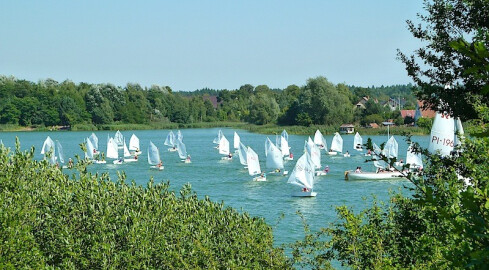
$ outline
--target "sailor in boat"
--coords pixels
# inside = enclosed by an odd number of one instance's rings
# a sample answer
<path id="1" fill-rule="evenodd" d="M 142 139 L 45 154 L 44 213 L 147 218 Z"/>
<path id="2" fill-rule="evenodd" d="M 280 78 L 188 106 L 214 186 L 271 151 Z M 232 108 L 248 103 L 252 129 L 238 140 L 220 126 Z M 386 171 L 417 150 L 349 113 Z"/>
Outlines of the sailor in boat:
<path id="1" fill-rule="evenodd" d="M 357 144 L 356 147 L 356 149 L 361 149 L 361 147 L 362 149 L 361 144 Z"/>
<path id="2" fill-rule="evenodd" d="M 399 163 L 398 161 L 399 166 L 403 166 L 404 164 L 404 163 L 403 159 L 400 159 Z"/>
<path id="3" fill-rule="evenodd" d="M 289 158 L 292 159 L 293 159 L 293 155 L 292 152 L 289 152 Z"/>
<path id="4" fill-rule="evenodd" d="M 161 160 L 156 166 L 157 168 L 161 168 L 163 166 L 163 162 Z"/>
<path id="5" fill-rule="evenodd" d="M 138 155 L 136 154 L 134 157 L 135 161 L 136 160 L 138 159 Z"/>
<path id="6" fill-rule="evenodd" d="M 70 157 L 68 163 L 68 168 L 71 168 L 69 169 L 73 168 L 73 161 Z"/>
<path id="7" fill-rule="evenodd" d="M 345 151 L 347 152 L 343 155 L 346 157 L 350 157 L 349 151 Z"/>
<path id="8" fill-rule="evenodd" d="M 280 173 L 282 171 L 280 169 L 276 169 L 275 171 L 276 173 Z"/>
<path id="9" fill-rule="evenodd" d="M 233 157 L 231 151 L 228 155 L 228 159 L 231 160 L 232 158 Z"/>
<path id="10" fill-rule="evenodd" d="M 105 153 L 103 152 L 101 153 L 102 161 L 105 161 Z"/>
<path id="11" fill-rule="evenodd" d="M 191 156 L 189 155 L 187 155 L 186 162 L 190 162 L 191 160 Z"/>
<path id="12" fill-rule="evenodd" d="M 302 190 L 302 192 L 309 192 L 310 190 L 308 188 L 304 187 Z"/>
<path id="13" fill-rule="evenodd" d="M 326 173 L 329 173 L 329 167 L 327 164 L 324 169 L 325 174 Z"/>
<path id="14" fill-rule="evenodd" d="M 381 173 L 385 172 L 385 170 L 381 168 L 377 168 L 376 173 Z"/>
<path id="15" fill-rule="evenodd" d="M 369 148 L 366 154 L 366 156 L 371 156 L 371 151 Z"/>
<path id="16" fill-rule="evenodd" d="M 362 171 L 360 166 L 358 166 L 355 171 L 355 173 L 361 173 Z"/>

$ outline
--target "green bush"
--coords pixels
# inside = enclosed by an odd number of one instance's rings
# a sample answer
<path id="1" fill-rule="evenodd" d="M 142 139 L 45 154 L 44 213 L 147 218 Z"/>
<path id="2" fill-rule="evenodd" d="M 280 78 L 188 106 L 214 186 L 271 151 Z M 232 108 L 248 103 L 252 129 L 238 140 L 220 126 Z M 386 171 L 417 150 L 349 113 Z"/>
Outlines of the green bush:
<path id="1" fill-rule="evenodd" d="M 64 269 L 125 269 L 162 268 L 177 269 L 200 268 L 247 269 L 266 268 L 287 269 L 291 266 L 282 249 L 274 248 L 272 230 L 261 218 L 254 218 L 206 198 L 200 201 L 188 185 L 183 187 L 178 197 L 169 190 L 169 183 L 156 184 L 151 180 L 146 187 L 126 184 L 122 173 L 117 182 L 110 181 L 108 175 L 95 176 L 86 172 L 86 162 L 80 159 L 76 165 L 78 172 L 69 177 L 61 170 L 43 161 L 33 161 L 33 149 L 22 153 L 18 142 L 14 153 L 0 145 L 0 268 L 43 268 L 52 267 Z"/>

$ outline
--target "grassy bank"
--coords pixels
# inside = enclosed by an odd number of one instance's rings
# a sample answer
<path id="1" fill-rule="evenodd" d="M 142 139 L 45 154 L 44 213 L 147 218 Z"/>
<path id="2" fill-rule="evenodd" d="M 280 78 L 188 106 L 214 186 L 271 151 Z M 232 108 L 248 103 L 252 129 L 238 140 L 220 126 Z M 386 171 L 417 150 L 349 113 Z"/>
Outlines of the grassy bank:
<path id="1" fill-rule="evenodd" d="M 75 131 L 117 130 L 135 130 L 168 129 L 203 128 L 212 128 L 223 127 L 247 130 L 254 133 L 268 134 L 272 135 L 281 133 L 285 128 L 290 135 L 313 135 L 316 130 L 320 130 L 324 135 L 330 135 L 340 130 L 338 127 L 319 125 L 312 125 L 307 127 L 303 126 L 282 126 L 274 124 L 261 125 L 257 125 L 241 122 L 204 122 L 185 124 L 163 122 L 165 123 L 157 122 L 159 123 L 137 124 L 109 124 L 105 125 L 79 124 L 72 126 L 70 130 Z M 429 134 L 429 130 L 416 127 L 389 127 L 389 133 L 393 135 L 401 135 L 407 133 L 414 135 L 425 135 Z M 18 125 L 0 124 L 0 131 L 39 131 L 58 130 L 62 127 L 23 127 Z M 363 135 L 386 135 L 388 131 L 386 127 L 376 128 L 357 128 L 354 130 Z"/>

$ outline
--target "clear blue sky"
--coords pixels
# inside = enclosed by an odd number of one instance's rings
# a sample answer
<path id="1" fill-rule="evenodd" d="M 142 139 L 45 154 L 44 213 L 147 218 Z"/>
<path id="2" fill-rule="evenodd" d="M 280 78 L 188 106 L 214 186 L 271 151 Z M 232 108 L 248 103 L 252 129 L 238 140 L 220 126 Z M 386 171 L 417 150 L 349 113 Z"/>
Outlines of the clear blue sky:
<path id="1" fill-rule="evenodd" d="M 129 82 L 139 83 L 143 86 L 158 85 L 169 85 L 175 90 L 191 91 L 205 87 L 220 89 L 235 89 L 246 83 L 255 85 L 265 84 L 272 88 L 283 88 L 291 84 L 304 85 L 307 79 L 321 75 L 334 83 L 344 83 L 365 86 L 411 83 L 402 64 L 396 58 L 396 48 L 409 53 L 420 46 L 407 29 L 405 19 L 416 20 L 416 13 L 422 12 L 422 0 L 396 0 L 356 1 L 342 0 L 294 1 L 282 0 L 236 1 L 232 0 L 198 1 L 91 1 L 27 1 L 5 0 L 0 2 L 0 74 L 33 81 L 50 78 L 60 81 L 69 79 L 75 82 L 103 83 L 107 82 L 122 86 Z"/>

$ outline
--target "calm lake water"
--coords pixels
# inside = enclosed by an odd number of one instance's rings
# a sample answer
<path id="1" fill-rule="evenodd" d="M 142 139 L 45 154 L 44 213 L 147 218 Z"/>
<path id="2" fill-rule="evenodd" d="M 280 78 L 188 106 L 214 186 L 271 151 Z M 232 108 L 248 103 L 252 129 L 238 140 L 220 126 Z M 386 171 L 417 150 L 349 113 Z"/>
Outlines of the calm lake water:
<path id="1" fill-rule="evenodd" d="M 246 169 L 240 164 L 237 156 L 231 161 L 221 161 L 221 157 L 212 142 L 217 135 L 219 128 L 212 129 L 181 129 L 188 154 L 192 155 L 192 164 L 185 164 L 181 162 L 176 152 L 169 152 L 163 143 L 170 130 L 122 131 L 127 143 L 134 132 L 139 138 L 143 153 L 138 162 L 116 165 L 110 164 L 104 165 L 96 164 L 90 165 L 89 170 L 93 172 L 109 172 L 113 180 L 117 180 L 117 171 L 125 171 L 128 181 L 134 180 L 138 184 L 145 185 L 152 176 L 156 182 L 170 181 L 171 189 L 177 192 L 186 183 L 190 183 L 193 189 L 201 198 L 207 195 L 214 201 L 221 202 L 242 212 L 247 212 L 254 216 L 264 217 L 269 225 L 273 225 L 276 244 L 290 243 L 303 237 L 303 229 L 301 220 L 296 211 L 302 212 L 311 228 L 315 231 L 336 220 L 335 206 L 346 205 L 358 210 L 369 206 L 373 195 L 384 201 L 388 199 L 390 190 L 397 190 L 411 184 L 405 180 L 371 181 L 344 181 L 344 170 L 353 170 L 360 165 L 364 171 L 374 170 L 372 163 L 365 163 L 364 153 L 353 150 L 353 135 L 343 135 L 344 145 L 344 152 L 348 150 L 351 155 L 350 159 L 340 156 L 329 157 L 322 149 L 321 163 L 323 167 L 328 164 L 331 172 L 326 176 L 317 177 L 314 189 L 318 194 L 316 198 L 297 198 L 289 196 L 297 187 L 286 183 L 288 177 L 267 175 L 267 182 L 253 182 Z M 27 149 L 34 145 L 36 159 L 42 159 L 40 152 L 43 142 L 48 135 L 54 140 L 58 140 L 63 146 L 66 161 L 77 154 L 84 157 L 79 145 L 92 132 L 0 132 L 0 138 L 7 147 L 14 147 L 16 135 L 20 140 L 22 149 Z M 244 144 L 253 148 L 259 156 L 262 170 L 265 170 L 265 161 L 264 146 L 267 135 L 250 133 L 243 130 L 236 130 Z M 150 170 L 147 161 L 147 148 L 150 140 L 158 147 L 165 167 L 163 171 Z M 296 161 L 302 153 L 306 136 L 289 135 L 289 144 L 296 160 L 285 162 L 286 171 L 292 171 Z M 97 131 L 100 150 L 106 152 L 107 135 L 114 136 L 115 132 Z M 399 146 L 399 158 L 405 159 L 407 145 L 403 137 L 396 136 Z M 228 139 L 232 149 L 234 129 L 221 129 Z M 428 143 L 428 136 L 414 136 L 413 140 L 426 147 Z M 379 145 L 387 140 L 387 136 L 369 136 Z M 323 134 L 330 145 L 333 134 Z M 269 135 L 270 139 L 275 143 L 275 135 Z M 363 136 L 364 144 L 368 136 Z M 283 213 L 284 217 L 277 223 Z"/>

